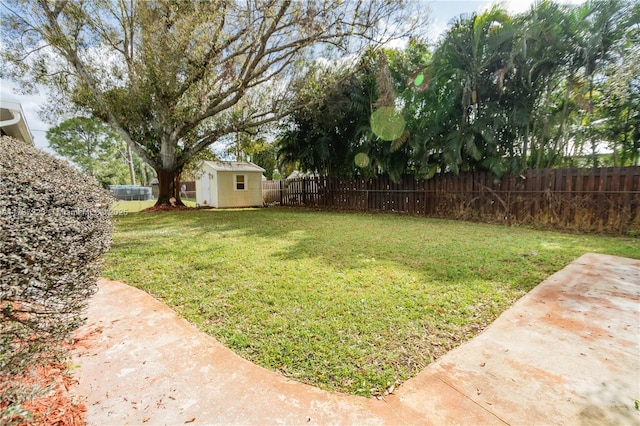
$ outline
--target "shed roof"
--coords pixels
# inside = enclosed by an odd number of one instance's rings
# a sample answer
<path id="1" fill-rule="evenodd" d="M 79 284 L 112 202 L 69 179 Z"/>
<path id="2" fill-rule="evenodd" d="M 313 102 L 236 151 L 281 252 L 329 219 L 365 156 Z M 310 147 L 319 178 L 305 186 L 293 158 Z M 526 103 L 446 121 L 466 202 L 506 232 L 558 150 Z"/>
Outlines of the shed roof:
<path id="1" fill-rule="evenodd" d="M 217 171 L 249 172 L 257 172 L 264 173 L 266 170 L 253 163 L 249 162 L 242 162 L 220 161 L 203 161 L 207 166 Z"/>

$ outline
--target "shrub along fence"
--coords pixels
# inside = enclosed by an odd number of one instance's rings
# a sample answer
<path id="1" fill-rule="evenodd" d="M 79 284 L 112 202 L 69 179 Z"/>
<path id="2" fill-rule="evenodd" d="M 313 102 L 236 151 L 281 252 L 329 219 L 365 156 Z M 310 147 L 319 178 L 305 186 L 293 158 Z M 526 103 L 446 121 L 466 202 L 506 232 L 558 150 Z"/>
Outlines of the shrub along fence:
<path id="1" fill-rule="evenodd" d="M 320 208 L 377 212 L 385 211 L 444 218 L 498 222 L 573 230 L 611 232 L 621 234 L 640 233 L 640 167 L 573 169 L 546 169 L 528 170 L 519 175 L 495 179 L 490 173 L 482 172 L 438 175 L 428 181 L 405 175 L 401 181 L 395 184 L 386 175 L 370 179 L 361 178 L 345 180 L 316 177 L 263 182 L 263 193 L 266 204 L 275 202 L 288 206 L 308 206 Z"/>

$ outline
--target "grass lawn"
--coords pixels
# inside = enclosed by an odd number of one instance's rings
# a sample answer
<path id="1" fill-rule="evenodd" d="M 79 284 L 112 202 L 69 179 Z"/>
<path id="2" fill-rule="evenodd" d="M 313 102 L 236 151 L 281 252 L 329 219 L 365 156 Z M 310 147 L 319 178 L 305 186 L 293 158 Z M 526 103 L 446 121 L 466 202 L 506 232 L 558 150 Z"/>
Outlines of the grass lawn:
<path id="1" fill-rule="evenodd" d="M 320 212 L 299 209 L 273 208 L 238 210 L 202 210 L 130 214 L 117 217 L 113 243 L 103 275 L 146 290 L 176 310 L 181 315 L 247 359 L 292 378 L 328 389 L 363 395 L 384 391 L 412 376 L 452 348 L 476 335 L 517 299 L 554 272 L 588 251 L 640 258 L 640 239 L 575 235 L 491 225 L 390 215 Z"/>

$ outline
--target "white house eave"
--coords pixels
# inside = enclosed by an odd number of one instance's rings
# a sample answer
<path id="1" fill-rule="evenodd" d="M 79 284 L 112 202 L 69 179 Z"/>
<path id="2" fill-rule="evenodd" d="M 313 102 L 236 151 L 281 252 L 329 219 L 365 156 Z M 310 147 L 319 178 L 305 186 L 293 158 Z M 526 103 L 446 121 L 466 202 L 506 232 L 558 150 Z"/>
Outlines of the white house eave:
<path id="1" fill-rule="evenodd" d="M 0 117 L 5 117 L 4 119 L 0 119 L 0 126 L 6 134 L 15 138 L 23 140 L 33 146 L 33 136 L 26 121 L 25 115 L 21 105 L 19 102 L 12 100 L 0 98 Z"/>
<path id="2" fill-rule="evenodd" d="M 18 123 L 19 123 L 22 118 L 21 114 L 14 111 L 9 111 L 14 115 L 12 119 L 4 120 L 0 121 L 0 127 L 5 127 L 12 126 Z"/>

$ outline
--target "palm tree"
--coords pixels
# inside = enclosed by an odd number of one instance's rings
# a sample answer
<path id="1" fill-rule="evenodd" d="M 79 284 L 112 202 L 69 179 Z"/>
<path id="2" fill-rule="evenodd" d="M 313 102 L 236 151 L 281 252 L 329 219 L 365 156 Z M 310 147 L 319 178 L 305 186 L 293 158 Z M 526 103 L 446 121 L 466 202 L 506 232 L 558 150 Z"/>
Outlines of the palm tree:
<path id="1" fill-rule="evenodd" d="M 444 167 L 456 172 L 461 169 L 484 168 L 499 176 L 507 170 L 503 160 L 505 128 L 508 121 L 504 108 L 500 103 L 505 81 L 510 70 L 508 59 L 512 41 L 513 30 L 510 17 L 501 8 L 495 7 L 479 15 L 474 14 L 469 17 L 460 17 L 453 25 L 435 51 L 431 69 L 433 77 L 431 90 L 437 103 L 437 110 L 430 115 L 424 124 L 432 129 L 430 139 L 423 142 L 439 146 Z"/>
<path id="2" fill-rule="evenodd" d="M 583 72 L 583 77 L 587 87 L 585 115 L 585 129 L 591 144 L 593 167 L 598 167 L 597 146 L 598 140 L 594 125 L 598 119 L 595 113 L 596 96 L 598 82 L 602 80 L 604 70 L 608 63 L 618 60 L 622 41 L 629 26 L 637 22 L 637 11 L 638 5 L 621 0 L 593 0 L 573 9 L 572 20 L 574 24 L 574 60 Z"/>
<path id="3" fill-rule="evenodd" d="M 523 169 L 529 167 L 537 168 L 552 163 L 562 149 L 558 147 L 570 110 L 570 93 L 572 76 L 576 71 L 569 64 L 572 53 L 570 40 L 574 29 L 567 18 L 568 9 L 550 1 L 543 1 L 535 5 L 527 12 L 516 19 L 517 30 L 511 58 L 515 71 L 510 100 L 514 106 L 513 125 L 516 131 L 520 154 L 519 168 Z M 554 138 L 553 129 L 559 129 Z"/>

